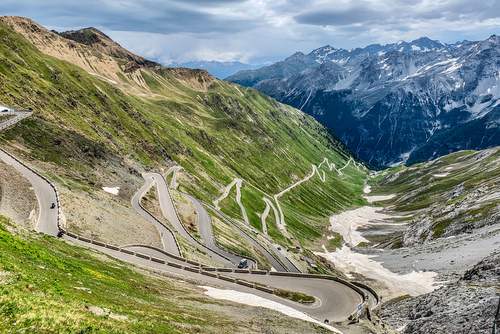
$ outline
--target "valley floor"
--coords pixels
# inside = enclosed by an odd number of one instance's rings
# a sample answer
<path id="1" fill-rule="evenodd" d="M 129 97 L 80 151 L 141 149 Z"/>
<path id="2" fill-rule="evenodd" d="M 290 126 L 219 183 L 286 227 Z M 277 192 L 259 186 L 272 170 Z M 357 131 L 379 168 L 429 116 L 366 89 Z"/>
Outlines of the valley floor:
<path id="1" fill-rule="evenodd" d="M 377 185 L 383 177 L 382 187 L 376 186 L 376 196 L 370 195 L 372 186 L 365 186 L 365 195 L 368 205 L 333 215 L 330 220 L 331 226 L 322 252 L 317 253 L 348 275 L 367 282 L 383 297 L 379 315 L 397 332 L 408 334 L 439 333 L 490 333 L 495 316 L 496 307 L 499 302 L 500 287 L 500 227 L 498 216 L 500 190 L 495 182 L 498 172 L 500 147 L 482 152 L 461 152 L 445 158 L 417 166 L 374 174 L 369 182 Z M 447 217 L 451 206 L 456 206 L 454 214 L 457 218 L 441 228 L 438 223 Z M 467 212 L 479 212 L 474 219 L 471 214 L 464 216 L 464 208 L 471 207 Z M 436 197 L 434 202 L 425 197 L 421 197 L 421 193 Z M 385 193 L 379 189 L 393 189 L 398 193 Z M 470 224 L 465 228 L 460 226 L 464 220 Z M 488 181 L 472 183 L 480 177 Z M 412 206 L 418 209 L 401 210 Z M 477 160 L 483 160 L 479 166 Z"/>
<path id="2" fill-rule="evenodd" d="M 324 252 L 317 252 L 317 254 L 325 258 L 350 277 L 361 276 L 371 284 L 385 300 L 404 295 L 418 295 L 432 291 L 437 287 L 436 273 L 428 270 L 416 268 L 410 264 L 404 255 L 397 257 L 393 256 L 394 266 L 390 268 L 379 258 L 389 251 L 375 248 L 369 248 L 371 242 L 367 239 L 370 234 L 382 235 L 386 233 L 392 233 L 394 228 L 399 229 L 404 228 L 404 224 L 394 221 L 398 216 L 384 211 L 383 207 L 363 206 L 331 217 L 331 231 L 340 234 L 346 243 L 330 253 L 325 245 Z M 378 196 L 377 198 L 390 198 L 394 196 L 388 195 L 386 196 Z M 366 196 L 368 202 L 373 201 L 373 197 Z"/>

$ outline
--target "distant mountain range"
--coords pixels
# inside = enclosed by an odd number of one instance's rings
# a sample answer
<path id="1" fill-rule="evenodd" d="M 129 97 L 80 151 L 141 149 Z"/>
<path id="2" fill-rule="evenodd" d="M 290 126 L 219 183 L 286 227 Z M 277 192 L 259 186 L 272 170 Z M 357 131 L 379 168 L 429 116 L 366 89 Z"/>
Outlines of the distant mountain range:
<path id="1" fill-rule="evenodd" d="M 348 50 L 325 46 L 306 54 L 299 52 L 277 63 L 254 70 L 241 71 L 227 79 L 245 86 L 253 87 L 285 103 L 296 107 L 315 117 L 334 133 L 360 158 L 374 167 L 383 167 L 404 161 L 413 162 L 426 160 L 462 149 L 477 149 L 500 145 L 500 72 L 500 37 L 493 35 L 484 41 L 468 41 L 446 44 L 424 37 L 408 42 L 403 41 L 387 45 L 373 44 L 365 47 Z"/>
<path id="2" fill-rule="evenodd" d="M 171 64 L 168 66 L 175 67 L 181 67 L 195 69 L 204 69 L 212 75 L 220 79 L 223 79 L 236 73 L 243 70 L 250 70 L 255 69 L 260 67 L 262 65 L 257 65 L 247 64 L 236 61 L 225 62 L 217 61 L 191 61 L 193 62 L 177 63 Z"/>

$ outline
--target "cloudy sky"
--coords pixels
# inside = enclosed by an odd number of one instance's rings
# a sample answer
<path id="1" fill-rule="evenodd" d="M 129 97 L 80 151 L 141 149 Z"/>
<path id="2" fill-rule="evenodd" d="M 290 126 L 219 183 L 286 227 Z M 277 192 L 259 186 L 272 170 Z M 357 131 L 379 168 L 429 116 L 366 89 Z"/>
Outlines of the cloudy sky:
<path id="1" fill-rule="evenodd" d="M 92 26 L 101 29 L 124 46 L 140 54 L 165 63 L 201 60 L 238 61 L 256 63 L 263 63 L 281 59 L 297 51 L 308 52 L 313 49 L 328 44 L 337 47 L 349 48 L 374 43 L 384 43 L 413 39 L 424 36 L 450 43 L 465 39 L 474 40 L 483 39 L 494 33 L 500 34 L 500 0 L 197 0 L 5 0 L 0 0 L 0 14 L 27 16 L 52 29 L 63 30 Z"/>

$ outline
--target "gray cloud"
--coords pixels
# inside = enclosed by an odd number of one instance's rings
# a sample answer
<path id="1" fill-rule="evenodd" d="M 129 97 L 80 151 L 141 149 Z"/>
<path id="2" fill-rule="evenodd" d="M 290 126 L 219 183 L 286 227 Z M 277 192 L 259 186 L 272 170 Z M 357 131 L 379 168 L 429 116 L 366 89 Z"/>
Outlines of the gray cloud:
<path id="1" fill-rule="evenodd" d="M 322 5 L 298 14 L 293 17 L 297 23 L 322 26 L 341 26 L 359 24 L 365 24 L 366 30 L 370 29 L 372 25 L 383 24 L 390 24 L 399 23 L 402 27 L 404 23 L 411 24 L 417 22 L 423 22 L 430 20 L 442 19 L 450 22 L 468 19 L 477 21 L 492 18 L 496 18 L 500 17 L 500 1 L 494 0 L 475 1 L 465 0 L 454 0 L 430 2 L 405 0 L 392 0 L 394 1 L 381 0 L 375 3 L 362 0 L 353 0 L 343 4 L 333 2 L 329 5 Z"/>
<path id="2" fill-rule="evenodd" d="M 365 7 L 357 6 L 356 7 L 344 8 L 326 8 L 318 10 L 314 10 L 296 15 L 295 20 L 300 23 L 325 26 L 330 25 L 338 26 L 369 22 L 379 18 L 381 13 Z"/>
<path id="3" fill-rule="evenodd" d="M 19 1 L 3 0 L 0 4 L 0 11 L 5 13 L 30 16 L 41 19 L 47 24 L 55 26 L 101 26 L 113 30 L 132 31 L 158 33 L 170 33 L 189 32 L 194 33 L 217 32 L 229 32 L 252 28 L 255 22 L 241 18 L 236 19 L 230 16 L 222 16 L 211 13 L 207 10 L 222 6 L 244 3 L 246 1 L 216 0 L 197 1 L 193 0 L 176 1 L 142 0 L 100 0 L 73 1 L 57 0 L 42 1 L 34 0 L 23 0 Z"/>
<path id="4" fill-rule="evenodd" d="M 281 59 L 297 51 L 307 51 L 326 44 L 347 48 L 376 43 L 386 43 L 404 39 L 414 39 L 424 35 L 447 42 L 452 42 L 463 39 L 482 39 L 493 33 L 500 33 L 500 1 L 494 0 L 336 0 L 122 0 L 0 0 L 0 14 L 28 16 L 46 26 L 60 30 L 93 26 L 102 30 L 133 51 L 165 62 L 174 61 L 179 62 L 191 60 L 237 60 L 259 62 Z"/>

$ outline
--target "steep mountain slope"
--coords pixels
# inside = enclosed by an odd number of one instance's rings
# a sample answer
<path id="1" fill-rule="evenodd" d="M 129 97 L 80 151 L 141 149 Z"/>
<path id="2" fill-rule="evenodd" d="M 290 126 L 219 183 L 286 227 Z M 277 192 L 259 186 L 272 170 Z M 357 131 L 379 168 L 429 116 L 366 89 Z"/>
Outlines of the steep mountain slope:
<path id="1" fill-rule="evenodd" d="M 334 239 L 337 245 L 326 245 L 332 251 L 323 255 L 345 271 L 355 275 L 362 275 L 382 296 L 382 302 L 377 313 L 394 331 L 386 330 L 390 333 L 422 334 L 427 333 L 491 333 L 499 300 L 500 286 L 500 188 L 500 147 L 477 151 L 459 151 L 425 163 L 395 167 L 372 173 L 365 190 L 369 205 L 333 216 L 331 232 L 336 232 L 341 238 Z M 415 288 L 422 289 L 415 294 Z"/>
<path id="2" fill-rule="evenodd" d="M 431 293 L 414 298 L 390 302 L 381 311 L 382 318 L 396 328 L 402 329 L 399 333 L 410 334 L 439 333 L 449 333 L 466 334 L 470 333 L 483 334 L 490 334 L 496 319 L 497 325 L 499 320 L 496 311 L 500 301 L 498 297 L 500 290 L 500 252 L 497 251 L 481 261 L 467 271 L 456 281 Z"/>
<path id="3" fill-rule="evenodd" d="M 327 45 L 308 54 L 297 53 L 281 62 L 257 70 L 240 72 L 227 79 L 246 86 L 254 87 L 284 103 L 292 105 L 312 115 L 329 128 L 360 158 L 375 167 L 383 167 L 401 161 L 413 162 L 426 160 L 459 150 L 491 147 L 500 144 L 499 122 L 500 38 L 494 35 L 483 41 L 445 44 L 425 38 L 385 45 L 376 44 L 350 50 L 336 49 Z"/>
<path id="4" fill-rule="evenodd" d="M 406 215 L 398 220 L 409 224 L 396 243 L 407 247 L 429 242 L 438 238 L 452 237 L 466 233 L 470 233 L 481 228 L 494 225 L 500 223 L 500 192 L 498 186 L 500 182 L 500 147 L 481 151 L 461 151 L 440 158 L 430 162 L 417 164 L 410 167 L 400 167 L 384 171 L 373 180 L 374 194 L 387 193 L 393 194 L 394 198 L 383 201 L 384 206 L 392 211 Z"/>
<path id="5" fill-rule="evenodd" d="M 330 169 L 323 181 L 317 176 L 280 200 L 291 236 L 301 242 L 313 242 L 321 233 L 331 212 L 361 202 L 360 194 L 365 171 L 358 165 L 350 162 L 349 156 L 320 124 L 297 110 L 283 105 L 254 91 L 214 79 L 204 71 L 164 68 L 131 54 L 94 29 L 56 34 L 27 19 L 4 17 L 0 29 L 3 42 L 0 46 L 1 99 L 5 104 L 34 109 L 35 115 L 2 135 L 3 140 L 15 151 L 47 172 L 51 178 L 57 180 L 70 208 L 66 214 L 69 225 L 78 226 L 78 215 L 72 215 L 72 210 L 83 210 L 82 205 L 70 206 L 83 202 L 92 208 L 88 203 L 105 185 L 121 186 L 119 200 L 126 204 L 141 181 L 139 175 L 146 170 L 160 170 L 175 161 L 183 167 L 181 189 L 210 204 L 235 177 L 242 178 L 241 196 L 250 224 L 262 230 L 260 214 L 266 209 L 263 198 L 272 196 L 310 173 L 312 164 L 318 164 L 325 158 L 339 167 L 346 166 L 341 176 Z M 102 223 L 102 218 L 97 215 L 93 227 L 95 236 L 103 233 L 103 225 L 112 225 L 113 233 L 122 235 L 121 226 L 112 222 Z M 269 214 L 269 234 L 285 244 L 291 242 L 282 236 L 273 218 Z M 243 221 L 241 210 L 233 210 L 233 197 L 221 204 L 228 214 Z M 96 212 L 86 212 L 85 216 L 95 216 Z"/>

